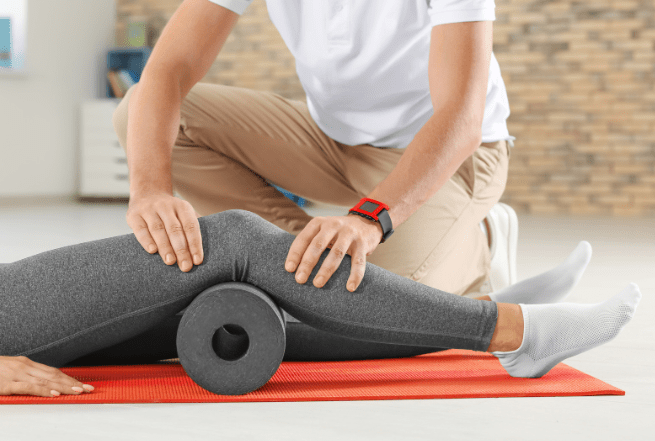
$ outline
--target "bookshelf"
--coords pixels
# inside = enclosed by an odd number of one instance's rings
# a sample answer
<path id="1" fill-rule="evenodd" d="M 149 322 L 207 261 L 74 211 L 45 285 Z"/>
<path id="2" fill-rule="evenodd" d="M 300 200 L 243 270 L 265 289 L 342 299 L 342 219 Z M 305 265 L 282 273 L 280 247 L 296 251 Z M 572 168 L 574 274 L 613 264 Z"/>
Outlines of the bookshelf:
<path id="1" fill-rule="evenodd" d="M 140 80 L 143 70 L 152 51 L 151 47 L 120 47 L 108 51 L 107 56 L 107 73 L 114 71 L 124 70 L 128 71 L 134 81 L 137 82 Z M 106 78 L 106 98 L 117 98 L 113 92 L 109 78 Z"/>

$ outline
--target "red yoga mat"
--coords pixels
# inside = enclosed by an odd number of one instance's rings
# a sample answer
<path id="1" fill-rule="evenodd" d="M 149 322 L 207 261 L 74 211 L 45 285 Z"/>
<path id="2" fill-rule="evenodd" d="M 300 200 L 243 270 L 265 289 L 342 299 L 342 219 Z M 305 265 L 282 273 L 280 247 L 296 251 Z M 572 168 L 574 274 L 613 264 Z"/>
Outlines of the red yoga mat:
<path id="1" fill-rule="evenodd" d="M 62 395 L 58 397 L 38 397 L 21 395 L 0 396 L 0 404 L 166 403 L 323 401 L 509 397 L 607 395 L 625 395 L 624 391 L 562 363 L 558 365 L 543 377 L 536 379 L 514 378 L 509 376 L 495 357 L 486 353 L 463 350 L 448 350 L 414 357 L 377 360 L 325 362 L 284 362 L 270 381 L 260 389 L 244 395 L 236 396 L 216 395 L 201 388 L 190 379 L 178 362 L 129 366 L 70 367 L 60 369 L 66 374 L 96 387 L 93 392 L 80 395 Z"/>

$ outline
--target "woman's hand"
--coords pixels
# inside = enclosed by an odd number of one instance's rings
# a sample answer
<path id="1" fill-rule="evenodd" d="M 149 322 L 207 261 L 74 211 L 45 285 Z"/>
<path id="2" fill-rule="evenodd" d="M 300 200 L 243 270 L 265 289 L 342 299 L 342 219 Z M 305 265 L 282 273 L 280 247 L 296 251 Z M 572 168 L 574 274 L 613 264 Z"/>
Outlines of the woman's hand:
<path id="1" fill-rule="evenodd" d="M 95 387 L 83 383 L 63 373 L 59 369 L 35 362 L 24 356 L 0 356 L 0 395 L 33 395 L 47 397 L 58 396 L 62 394 L 80 395 L 84 390 L 91 392 Z"/>
<path id="2" fill-rule="evenodd" d="M 323 286 L 340 265 L 345 254 L 349 254 L 351 258 L 351 272 L 347 284 L 347 289 L 352 292 L 356 290 L 364 276 L 366 259 L 375 249 L 382 239 L 383 235 L 382 227 L 376 222 L 357 215 L 343 215 L 345 216 L 314 217 L 296 237 L 291 246 L 285 264 L 285 269 L 289 272 L 296 271 L 296 282 L 304 284 L 325 249 L 331 248 L 330 252 L 325 259 L 314 280 L 314 286 L 319 288 Z"/>

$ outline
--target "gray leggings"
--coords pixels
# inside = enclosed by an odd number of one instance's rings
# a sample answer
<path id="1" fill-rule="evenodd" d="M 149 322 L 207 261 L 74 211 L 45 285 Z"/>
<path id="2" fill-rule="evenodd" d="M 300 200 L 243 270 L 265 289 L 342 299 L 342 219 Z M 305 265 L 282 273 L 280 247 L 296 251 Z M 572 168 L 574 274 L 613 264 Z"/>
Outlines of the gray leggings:
<path id="1" fill-rule="evenodd" d="M 345 255 L 341 264 L 322 288 L 313 287 L 312 281 L 330 250 L 325 249 L 304 286 L 295 281 L 295 274 L 284 270 L 284 263 L 294 236 L 248 210 L 233 209 L 199 218 L 204 254 L 204 262 L 185 274 L 177 265 L 167 266 L 159 255 L 147 253 L 131 233 L 50 250 L 0 267 L 0 355 L 23 355 L 50 366 L 61 367 L 97 354 L 115 354 L 118 348 L 146 347 L 152 344 L 170 348 L 174 341 L 174 332 L 179 314 L 202 290 L 219 283 L 233 281 L 249 283 L 267 292 L 277 304 L 303 323 L 289 323 L 288 347 L 293 355 L 284 359 L 303 359 L 302 352 L 308 349 L 307 359 L 316 358 L 316 342 L 327 342 L 334 347 L 350 341 L 350 353 L 355 359 L 358 346 L 373 359 L 377 355 L 405 356 L 451 348 L 485 351 L 491 341 L 497 317 L 496 303 L 462 297 L 433 288 L 400 276 L 368 262 L 363 280 L 355 292 L 351 293 L 345 287 L 350 271 L 350 255 Z M 166 336 L 160 345 L 158 329 Z"/>

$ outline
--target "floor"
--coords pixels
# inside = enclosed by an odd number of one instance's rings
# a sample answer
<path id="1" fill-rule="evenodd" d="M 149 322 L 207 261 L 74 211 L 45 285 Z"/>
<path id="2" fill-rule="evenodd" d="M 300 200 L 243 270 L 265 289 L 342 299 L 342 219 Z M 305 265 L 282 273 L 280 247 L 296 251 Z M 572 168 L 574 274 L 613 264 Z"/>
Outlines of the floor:
<path id="1" fill-rule="evenodd" d="M 522 280 L 556 266 L 572 251 L 580 240 L 590 241 L 594 254 L 585 273 L 568 301 L 588 303 L 600 301 L 618 292 L 631 282 L 638 283 L 643 295 L 635 317 L 617 338 L 603 346 L 569 359 L 565 363 L 627 391 L 624 396 L 424 400 L 276 403 L 143 404 L 2 406 L 0 410 L 0 440 L 33 440 L 40 436 L 53 440 L 101 440 L 260 439 L 363 440 L 411 440 L 441 438 L 451 440 L 493 439 L 514 440 L 615 440 L 619 439 L 640 440 L 653 439 L 655 401 L 655 219 L 545 217 L 519 215 L 518 279 Z M 0 202 L 0 262 L 10 262 L 54 248 L 131 232 L 125 221 L 126 203 L 87 203 L 53 199 L 27 202 Z M 306 209 L 312 215 L 341 214 L 330 207 Z"/>

